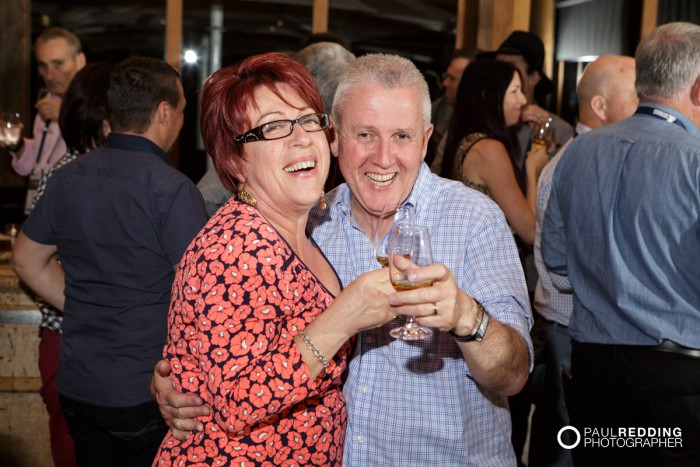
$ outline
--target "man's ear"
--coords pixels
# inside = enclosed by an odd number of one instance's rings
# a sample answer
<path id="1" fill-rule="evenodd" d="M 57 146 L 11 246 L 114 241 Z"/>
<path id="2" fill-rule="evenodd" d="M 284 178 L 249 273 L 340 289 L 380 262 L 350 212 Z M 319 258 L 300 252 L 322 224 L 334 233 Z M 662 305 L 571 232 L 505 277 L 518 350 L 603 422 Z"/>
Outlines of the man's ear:
<path id="1" fill-rule="evenodd" d="M 422 156 L 421 160 L 424 160 L 427 154 L 427 150 L 430 138 L 434 130 L 434 124 L 431 123 L 426 131 L 425 130 L 424 136 L 424 140 L 422 150 Z"/>
<path id="2" fill-rule="evenodd" d="M 166 125 L 169 121 L 171 117 L 172 111 L 173 110 L 170 104 L 166 101 L 161 101 L 158 105 L 156 109 L 155 115 L 157 123 L 162 125 Z"/>
<path id="3" fill-rule="evenodd" d="M 338 157 L 338 134 L 336 130 L 335 135 L 333 139 L 330 144 L 330 151 L 332 156 L 337 157 Z"/>
<path id="4" fill-rule="evenodd" d="M 590 106 L 593 111 L 600 120 L 604 122 L 607 121 L 607 101 L 603 96 L 599 95 L 594 95 L 590 101 Z"/>
<path id="5" fill-rule="evenodd" d="M 79 52 L 76 57 L 77 67 L 78 70 L 82 69 L 86 64 L 86 58 L 83 52 Z"/>
<path id="6" fill-rule="evenodd" d="M 692 87 L 691 86 L 690 95 L 691 101 L 694 106 L 700 106 L 700 78 L 698 78 L 694 83 Z"/>

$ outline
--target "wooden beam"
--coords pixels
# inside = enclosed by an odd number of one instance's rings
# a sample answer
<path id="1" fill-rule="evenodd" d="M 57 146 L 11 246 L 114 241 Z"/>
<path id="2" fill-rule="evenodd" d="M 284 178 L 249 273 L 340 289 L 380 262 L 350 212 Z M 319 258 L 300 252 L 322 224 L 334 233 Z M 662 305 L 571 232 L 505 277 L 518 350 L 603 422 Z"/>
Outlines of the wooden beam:
<path id="1" fill-rule="evenodd" d="M 183 0 L 166 0 L 166 32 L 165 55 L 165 61 L 178 71 L 182 70 L 181 69 L 182 39 L 183 17 Z M 175 168 L 179 168 L 179 137 L 168 154 Z"/>
<path id="2" fill-rule="evenodd" d="M 456 26 L 455 49 L 464 48 L 465 44 L 465 38 L 467 18 L 466 16 L 468 5 L 468 0 L 458 0 L 457 7 Z"/>
<path id="3" fill-rule="evenodd" d="M 477 48 L 481 50 L 494 50 L 515 30 L 530 31 L 530 22 L 531 0 L 479 0 L 479 4 L 478 13 L 479 17 L 477 39 Z"/>
<path id="4" fill-rule="evenodd" d="M 312 33 L 324 33 L 328 32 L 329 4 L 329 0 L 314 0 L 313 5 L 312 29 Z"/>
<path id="5" fill-rule="evenodd" d="M 530 21 L 532 5 L 531 4 L 531 0 L 514 0 L 511 5 L 512 11 L 512 17 L 511 30 L 517 30 L 530 31 Z"/>
<path id="6" fill-rule="evenodd" d="M 455 49 L 463 49 L 467 51 L 476 51 L 477 47 L 477 36 L 479 28 L 479 0 L 458 0 L 457 6 L 455 44 Z"/>
<path id="7" fill-rule="evenodd" d="M 181 68 L 182 33 L 183 17 L 183 0 L 166 0 L 166 34 L 165 61 L 179 71 Z"/>
<path id="8" fill-rule="evenodd" d="M 640 38 L 644 37 L 646 35 L 650 32 L 657 26 L 658 16 L 658 0 L 643 0 L 642 11 L 641 29 Z"/>
<path id="9" fill-rule="evenodd" d="M 555 43 L 555 17 L 556 9 L 555 0 L 534 0 L 532 4 L 532 18 L 530 31 L 536 35 L 542 40 L 545 49 L 544 70 L 545 74 L 550 78 L 554 77 L 554 70 L 555 59 L 554 55 Z"/>

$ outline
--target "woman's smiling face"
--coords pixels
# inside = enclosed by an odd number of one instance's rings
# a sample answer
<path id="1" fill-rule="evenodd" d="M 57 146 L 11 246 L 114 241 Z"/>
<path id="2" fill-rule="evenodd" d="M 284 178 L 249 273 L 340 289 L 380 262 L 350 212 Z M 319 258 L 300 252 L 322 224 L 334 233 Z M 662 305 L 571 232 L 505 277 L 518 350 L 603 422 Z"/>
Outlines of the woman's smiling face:
<path id="1" fill-rule="evenodd" d="M 280 139 L 256 141 L 244 144 L 243 178 L 247 190 L 258 200 L 258 206 L 261 210 L 272 209 L 286 215 L 294 213 L 307 213 L 318 201 L 328 174 L 330 159 L 329 143 L 324 131 L 306 131 L 296 122 L 293 126 L 291 135 Z M 265 85 L 256 89 L 254 101 L 257 105 L 248 109 L 248 116 L 253 128 L 278 120 L 293 120 L 316 112 L 286 85 L 278 85 L 279 94 L 284 96 L 284 100 Z"/>

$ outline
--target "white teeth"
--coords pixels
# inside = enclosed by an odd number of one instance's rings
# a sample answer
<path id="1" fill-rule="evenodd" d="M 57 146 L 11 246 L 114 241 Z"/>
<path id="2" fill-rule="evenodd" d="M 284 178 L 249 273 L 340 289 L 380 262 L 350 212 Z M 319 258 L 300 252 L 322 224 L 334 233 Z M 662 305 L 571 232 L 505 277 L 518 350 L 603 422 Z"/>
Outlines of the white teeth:
<path id="1" fill-rule="evenodd" d="M 290 166 L 285 168 L 284 167 L 284 171 L 290 173 L 305 169 L 314 168 L 315 166 L 315 162 L 313 161 L 304 161 L 306 162 L 301 162 Z"/>
<path id="2" fill-rule="evenodd" d="M 381 186 L 385 186 L 389 185 L 396 175 L 396 173 L 383 174 L 365 173 L 366 177 L 371 181 Z"/>

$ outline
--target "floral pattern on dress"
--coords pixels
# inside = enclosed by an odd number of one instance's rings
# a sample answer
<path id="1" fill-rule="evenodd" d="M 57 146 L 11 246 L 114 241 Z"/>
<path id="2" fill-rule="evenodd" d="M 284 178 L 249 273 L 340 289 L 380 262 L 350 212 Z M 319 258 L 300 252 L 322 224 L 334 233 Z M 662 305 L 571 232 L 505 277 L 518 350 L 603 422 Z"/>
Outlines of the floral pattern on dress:
<path id="1" fill-rule="evenodd" d="M 172 367 L 172 379 L 178 390 L 198 394 L 212 409 L 212 415 L 200 418 L 205 429 L 181 443 L 168 432 L 153 465 L 320 466 L 341 464 L 346 417 L 341 385 L 351 346 L 347 341 L 331 360 L 326 375 L 313 380 L 293 338 L 329 306 L 334 297 L 294 253 L 286 242 L 255 208 L 236 201 L 231 201 L 215 214 L 185 253 L 174 282 L 169 315 L 168 338 L 164 352 Z"/>

